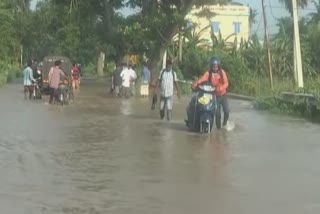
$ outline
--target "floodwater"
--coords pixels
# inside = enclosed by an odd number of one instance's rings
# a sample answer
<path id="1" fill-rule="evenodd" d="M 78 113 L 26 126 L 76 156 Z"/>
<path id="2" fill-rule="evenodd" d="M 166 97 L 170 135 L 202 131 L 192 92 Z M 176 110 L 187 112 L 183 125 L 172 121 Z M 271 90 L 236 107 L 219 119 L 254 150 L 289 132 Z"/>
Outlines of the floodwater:
<path id="1" fill-rule="evenodd" d="M 255 111 L 248 102 L 230 100 L 232 112 L 231 119 L 236 125 L 232 131 L 214 131 L 211 136 L 189 133 L 186 129 L 183 121 L 188 98 L 174 101 L 174 120 L 169 123 L 158 119 L 158 110 L 150 111 L 150 100 L 140 98 L 125 100 L 112 98 L 107 95 L 108 89 L 101 84 L 87 83 L 82 86 L 80 95 L 74 103 L 65 107 L 44 105 L 44 101 L 24 101 L 21 85 L 12 84 L 0 89 L 0 171 L 0 213 L 11 214 L 184 214 L 312 214 L 320 213 L 320 126 L 301 119 L 283 116 L 277 116 Z"/>

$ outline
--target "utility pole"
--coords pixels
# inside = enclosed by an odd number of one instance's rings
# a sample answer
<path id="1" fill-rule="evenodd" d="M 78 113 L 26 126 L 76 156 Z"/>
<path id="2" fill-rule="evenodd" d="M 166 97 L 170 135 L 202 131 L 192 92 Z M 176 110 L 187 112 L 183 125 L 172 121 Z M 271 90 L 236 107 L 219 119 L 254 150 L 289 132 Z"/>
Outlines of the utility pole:
<path id="1" fill-rule="evenodd" d="M 179 54 L 179 59 L 178 57 L 180 63 L 181 61 L 182 63 L 182 58 L 183 44 L 182 32 L 182 28 L 180 26 L 179 31 L 179 52 L 178 50 Z"/>
<path id="2" fill-rule="evenodd" d="M 267 22 L 266 15 L 266 10 L 265 12 L 266 5 L 265 0 L 262 0 L 262 6 L 264 22 L 265 38 L 266 50 L 267 48 L 268 62 L 269 71 L 270 85 L 271 89 L 273 89 L 273 83 L 272 66 L 271 57 L 270 42 L 269 38 Z"/>
<path id="3" fill-rule="evenodd" d="M 304 88 L 303 77 L 302 63 L 301 54 L 300 39 L 299 30 L 298 17 L 297 4 L 297 0 L 292 0 L 293 14 L 294 35 L 294 49 L 295 53 L 294 55 L 295 59 L 296 71 L 298 87 L 300 88 Z"/>
<path id="4" fill-rule="evenodd" d="M 294 66 L 294 85 L 296 86 L 298 82 L 298 77 L 297 66 L 297 62 L 296 58 L 297 60 L 296 53 L 296 46 L 294 36 L 293 37 L 293 50 L 294 56 L 293 60 Z"/>

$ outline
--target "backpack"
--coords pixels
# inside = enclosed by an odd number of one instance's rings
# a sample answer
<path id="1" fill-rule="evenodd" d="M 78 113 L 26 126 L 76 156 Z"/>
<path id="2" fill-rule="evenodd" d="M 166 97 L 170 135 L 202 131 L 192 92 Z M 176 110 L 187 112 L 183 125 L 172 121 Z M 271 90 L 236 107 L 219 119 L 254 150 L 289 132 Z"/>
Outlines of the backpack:
<path id="1" fill-rule="evenodd" d="M 160 83 L 162 81 L 163 75 L 165 71 L 165 70 L 164 68 L 161 72 L 160 77 Z M 171 70 L 171 71 L 173 78 L 173 82 L 177 81 L 175 80 L 175 76 L 173 70 Z"/>

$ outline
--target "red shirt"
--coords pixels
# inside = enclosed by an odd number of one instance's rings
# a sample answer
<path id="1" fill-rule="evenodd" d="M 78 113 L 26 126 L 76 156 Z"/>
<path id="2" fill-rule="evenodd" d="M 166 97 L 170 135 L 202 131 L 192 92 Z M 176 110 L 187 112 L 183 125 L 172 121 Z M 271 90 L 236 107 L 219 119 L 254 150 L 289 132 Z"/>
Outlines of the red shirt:
<path id="1" fill-rule="evenodd" d="M 72 69 L 72 74 L 73 80 L 79 80 L 80 72 L 78 67 L 76 66 L 75 65 Z"/>

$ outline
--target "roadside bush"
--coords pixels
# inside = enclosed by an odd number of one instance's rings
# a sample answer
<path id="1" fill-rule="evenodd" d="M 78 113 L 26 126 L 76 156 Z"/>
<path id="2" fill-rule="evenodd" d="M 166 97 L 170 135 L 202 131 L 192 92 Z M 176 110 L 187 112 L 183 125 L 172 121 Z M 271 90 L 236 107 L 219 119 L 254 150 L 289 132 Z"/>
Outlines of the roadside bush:
<path id="1" fill-rule="evenodd" d="M 20 70 L 19 66 L 15 65 L 8 65 L 8 71 L 7 82 L 11 82 L 12 81 L 18 77 L 22 76 L 23 75 L 21 69 Z"/>
<path id="2" fill-rule="evenodd" d="M 198 47 L 190 47 L 185 49 L 182 62 L 178 65 L 181 70 L 181 74 L 185 77 L 183 78 L 192 79 L 196 76 L 197 77 L 202 73 L 203 73 L 208 65 L 208 63 L 209 51 L 206 49 Z"/>
<path id="3" fill-rule="evenodd" d="M 16 65 L 12 65 L 4 61 L 0 61 L 0 86 L 15 79 L 20 72 L 21 72 L 19 67 Z"/>
<path id="4" fill-rule="evenodd" d="M 106 64 L 106 67 L 105 72 L 110 74 L 113 73 L 114 69 L 115 69 L 116 65 L 114 62 L 110 62 Z"/>
<path id="5" fill-rule="evenodd" d="M 0 60 L 0 86 L 1 86 L 7 82 L 8 71 L 7 64 L 5 62 L 1 62 Z"/>
<path id="6" fill-rule="evenodd" d="M 97 68 L 96 64 L 95 64 L 91 62 L 90 63 L 84 66 L 83 71 L 83 75 L 86 76 L 95 76 L 97 73 Z"/>

